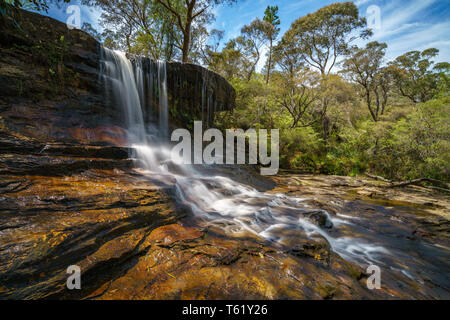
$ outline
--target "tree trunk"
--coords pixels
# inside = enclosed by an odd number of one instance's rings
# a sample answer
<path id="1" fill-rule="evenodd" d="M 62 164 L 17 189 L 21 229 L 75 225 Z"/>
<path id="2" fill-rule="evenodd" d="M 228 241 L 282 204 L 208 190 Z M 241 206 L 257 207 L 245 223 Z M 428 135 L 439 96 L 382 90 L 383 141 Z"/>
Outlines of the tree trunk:
<path id="1" fill-rule="evenodd" d="M 267 68 L 266 84 L 270 83 L 269 82 L 271 68 L 272 52 L 273 46 L 273 42 L 272 37 L 270 40 L 269 55 L 268 63 Z"/>
<path id="2" fill-rule="evenodd" d="M 330 128 L 330 123 L 329 118 L 325 115 L 323 115 L 322 120 L 322 131 L 323 137 L 325 144 L 326 147 L 328 143 L 328 139 Z"/>
<path id="3" fill-rule="evenodd" d="M 182 57 L 182 62 L 184 63 L 188 62 L 189 54 L 190 41 L 191 33 L 190 34 L 191 25 L 192 21 L 190 19 L 192 18 L 188 18 L 188 21 L 186 24 L 185 29 L 185 31 L 183 35 L 184 36 L 183 40 Z"/>
<path id="4" fill-rule="evenodd" d="M 371 107 L 371 103 L 370 92 L 368 88 L 366 88 L 366 100 L 369 111 L 374 121 L 377 122 L 377 116 L 373 111 Z"/>
<path id="5" fill-rule="evenodd" d="M 196 2 L 195 0 L 188 4 L 186 20 L 186 24 L 184 28 L 183 36 L 184 36 L 183 40 L 182 57 L 182 62 L 184 63 L 188 62 L 191 37 L 191 27 L 193 19 L 193 12 Z"/>
<path id="6" fill-rule="evenodd" d="M 430 183 L 439 185 L 447 189 L 448 190 L 450 189 L 450 185 L 447 183 L 439 180 L 428 178 L 419 178 L 421 179 L 410 180 L 397 183 L 392 183 L 389 187 L 388 185 L 389 188 L 402 187 L 410 185 L 416 185 L 422 182 L 428 182 Z"/>

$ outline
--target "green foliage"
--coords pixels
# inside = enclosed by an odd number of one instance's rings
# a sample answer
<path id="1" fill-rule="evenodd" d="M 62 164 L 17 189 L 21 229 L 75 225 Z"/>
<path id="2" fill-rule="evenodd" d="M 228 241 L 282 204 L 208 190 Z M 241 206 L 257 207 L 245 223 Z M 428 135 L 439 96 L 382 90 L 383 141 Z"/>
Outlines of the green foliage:
<path id="1" fill-rule="evenodd" d="M 316 68 L 323 74 L 328 74 L 334 66 L 338 57 L 345 54 L 349 43 L 359 37 L 365 38 L 372 33 L 365 28 L 365 19 L 359 17 L 359 13 L 356 5 L 352 2 L 346 2 L 344 3 L 335 3 L 322 8 L 313 13 L 297 19 L 283 37 L 284 43 L 293 43 L 292 47 L 294 47 L 302 57 L 305 62 L 312 67 Z M 359 35 L 354 36 L 359 29 L 361 31 Z"/>
<path id="2" fill-rule="evenodd" d="M 237 93 L 237 106 L 233 113 L 225 112 L 216 117 L 216 126 L 223 128 L 278 128 L 280 132 L 280 166 L 284 168 L 319 173 L 343 175 L 355 175 L 370 172 L 396 180 L 427 177 L 449 181 L 450 145 L 450 136 L 448 124 L 450 120 L 450 100 L 448 92 L 450 63 L 435 64 L 430 60 L 438 53 L 434 49 L 404 54 L 387 66 L 384 59 L 387 46 L 383 43 L 370 42 L 363 48 L 349 47 L 349 43 L 357 37 L 365 38 L 371 33 L 364 28 L 364 19 L 360 18 L 356 6 L 352 3 L 339 3 L 328 6 L 295 21 L 289 30 L 271 50 L 273 61 L 277 67 L 269 74 L 262 75 L 256 72 L 254 67 L 260 57 L 259 48 L 270 39 L 265 31 L 264 22 L 276 21 L 276 8 L 268 7 L 264 21 L 257 19 L 243 29 L 241 36 L 228 42 L 222 51 L 214 54 L 209 67 L 225 76 L 235 88 Z M 344 57 L 340 74 L 329 73 L 340 55 Z M 414 104 L 406 99 L 409 94 L 414 102 L 429 100 L 425 103 Z"/>
<path id="3" fill-rule="evenodd" d="M 45 11 L 48 9 L 48 2 L 50 1 L 40 0 L 1 0 L 0 3 L 0 7 L 3 8 L 5 7 L 5 3 L 16 8 L 21 8 L 26 10 L 30 10 Z M 69 2 L 69 0 L 64 0 L 65 2 Z"/>
<path id="4" fill-rule="evenodd" d="M 359 95 L 359 87 L 336 75 L 329 75 L 313 86 L 320 98 L 317 107 L 326 106 L 326 117 L 318 118 L 327 121 L 317 121 L 313 125 L 292 127 L 293 115 L 280 105 L 280 100 L 287 87 L 287 79 L 280 73 L 274 73 L 274 79 L 267 85 L 262 76 L 257 73 L 249 82 L 245 77 L 230 79 L 237 92 L 237 107 L 233 113 L 223 113 L 216 118 L 216 126 L 223 129 L 233 127 L 246 128 L 280 128 L 280 164 L 282 168 L 296 169 L 307 172 L 344 175 L 357 175 L 368 171 L 395 180 L 411 179 L 425 177 L 449 181 L 450 176 L 448 165 L 450 158 L 450 131 L 448 125 L 450 118 L 450 97 L 446 96 L 417 105 L 405 104 L 403 98 L 392 95 L 390 104 L 385 113 L 379 117 L 375 123 Z M 317 114 L 314 107 L 304 115 L 309 119 Z M 312 83 L 307 72 L 304 79 L 298 78 L 299 83 Z M 322 132 L 326 129 L 328 133 L 325 141 Z"/>
<path id="5" fill-rule="evenodd" d="M 278 6 L 268 6 L 265 11 L 263 20 L 271 24 L 271 25 L 275 27 L 281 24 L 278 14 L 278 10 L 279 10 Z M 279 28 L 276 28 L 277 31 L 279 31 Z"/>
<path id="6" fill-rule="evenodd" d="M 450 160 L 450 131 L 448 124 L 450 117 L 450 98 L 443 98 L 418 105 L 413 108 L 409 107 L 406 116 L 397 119 L 395 115 L 389 115 L 377 122 L 366 120 L 359 122 L 357 127 L 345 127 L 339 133 L 339 142 L 335 141 L 332 146 L 322 158 L 318 160 L 321 172 L 344 175 L 360 174 L 366 171 L 370 171 L 395 180 L 422 178 L 421 177 L 438 179 L 448 181 L 450 177 L 448 164 Z"/>
<path id="7" fill-rule="evenodd" d="M 396 58 L 390 65 L 396 85 L 400 93 L 415 103 L 428 101 L 433 98 L 443 90 L 443 84 L 448 89 L 448 83 L 449 63 L 440 63 L 435 65 L 431 59 L 437 56 L 440 51 L 434 48 L 430 48 L 421 52 L 419 51 L 410 51 Z"/>
<path id="8" fill-rule="evenodd" d="M 450 98 L 446 97 L 441 99 L 431 100 L 415 107 L 412 113 L 406 118 L 396 123 L 392 135 L 392 148 L 398 155 L 397 159 L 391 159 L 398 162 L 398 175 L 410 178 L 419 177 L 433 178 L 445 180 L 449 180 L 450 176 L 450 128 L 448 125 L 450 118 Z"/>
<path id="9" fill-rule="evenodd" d="M 374 121 L 378 121 L 379 116 L 383 114 L 386 106 L 391 85 L 390 77 L 391 73 L 387 69 L 382 67 L 383 60 L 387 46 L 385 43 L 379 43 L 375 41 L 367 44 L 365 48 L 361 48 L 355 47 L 349 50 L 348 57 L 343 64 L 343 68 L 340 72 L 345 74 L 355 83 L 359 84 L 364 91 L 364 97 L 369 111 Z"/>
<path id="10" fill-rule="evenodd" d="M 273 112 L 274 106 L 273 101 L 271 101 L 271 89 L 265 85 L 262 76 L 248 81 L 238 78 L 231 79 L 231 83 L 235 88 L 237 95 L 237 99 L 236 101 L 237 107 L 227 119 L 227 122 L 222 123 L 221 127 L 236 127 L 245 129 L 253 127 L 264 127 L 269 128 L 273 127 L 274 118 L 275 118 L 277 114 Z"/>
<path id="11" fill-rule="evenodd" d="M 310 127 L 305 127 L 303 128 L 285 128 L 281 130 L 280 139 L 280 165 L 285 168 L 293 168 L 311 172 L 320 172 L 321 140 L 318 134 Z"/>
<path id="12" fill-rule="evenodd" d="M 20 27 L 17 23 L 18 11 L 17 9 L 31 10 L 40 11 L 48 11 L 48 6 L 50 2 L 64 2 L 68 3 L 71 0 L 0 0 L 0 24 L 2 24 L 9 20 L 16 24 L 17 27 Z"/>
<path id="13" fill-rule="evenodd" d="M 104 41 L 104 45 L 112 49 L 116 49 L 125 50 L 132 53 L 146 55 L 156 59 L 164 59 L 171 60 L 176 53 L 174 48 L 175 42 L 179 40 L 181 35 L 175 24 L 175 19 L 167 13 L 165 9 L 155 1 L 143 0 L 84 0 L 88 4 L 92 4 L 97 6 L 102 9 L 101 21 L 100 22 L 105 29 L 99 38 Z"/>

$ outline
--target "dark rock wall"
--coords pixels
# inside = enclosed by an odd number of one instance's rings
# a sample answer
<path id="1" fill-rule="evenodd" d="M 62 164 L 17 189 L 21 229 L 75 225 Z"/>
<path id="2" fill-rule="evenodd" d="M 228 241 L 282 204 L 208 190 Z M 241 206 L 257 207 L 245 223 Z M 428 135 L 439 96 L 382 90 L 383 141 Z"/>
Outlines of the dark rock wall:
<path id="1" fill-rule="evenodd" d="M 192 128 L 193 121 L 197 120 L 201 120 L 205 122 L 205 126 L 211 125 L 214 118 L 214 113 L 219 111 L 232 110 L 235 105 L 236 94 L 234 89 L 223 77 L 200 66 L 192 64 L 175 62 L 167 62 L 167 80 L 168 92 L 169 112 L 172 124 L 178 127 L 183 127 Z M 150 79 L 147 77 L 144 81 L 144 86 L 146 90 L 144 108 L 144 118 L 148 121 L 156 118 L 159 110 L 157 68 L 155 61 L 148 58 L 130 57 L 134 65 L 139 63 L 146 75 L 155 75 Z"/>
<path id="2" fill-rule="evenodd" d="M 167 64 L 169 101 L 169 105 L 170 113 L 174 119 L 181 120 L 181 123 L 187 123 L 191 124 L 192 119 L 204 121 L 208 126 L 212 124 L 214 113 L 218 111 L 230 110 L 234 108 L 236 94 L 234 88 L 221 76 L 197 65 L 176 63 L 172 62 Z"/>
<path id="3" fill-rule="evenodd" d="M 65 24 L 38 14 L 21 11 L 19 19 L 19 29 L 8 22 L 1 25 L 0 50 L 0 132 L 27 137 L 42 142 L 55 142 L 106 145 L 124 145 L 126 141 L 122 112 L 120 106 L 111 105 L 106 98 L 100 80 L 100 44 L 91 36 L 80 30 L 69 30 Z M 167 64 L 168 91 L 171 122 L 178 126 L 189 128 L 195 119 L 211 120 L 213 111 L 230 110 L 234 107 L 235 92 L 233 88 L 224 78 L 199 66 L 172 62 Z M 158 112 L 158 97 L 154 95 L 153 103 L 145 105 L 146 120 L 150 121 L 151 108 Z"/>

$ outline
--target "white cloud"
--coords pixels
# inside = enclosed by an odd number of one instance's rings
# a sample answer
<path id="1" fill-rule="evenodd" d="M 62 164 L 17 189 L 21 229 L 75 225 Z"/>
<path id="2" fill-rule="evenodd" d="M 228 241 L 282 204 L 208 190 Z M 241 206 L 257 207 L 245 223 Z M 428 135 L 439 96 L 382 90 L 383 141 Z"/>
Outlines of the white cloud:
<path id="1" fill-rule="evenodd" d="M 82 21 L 91 23 L 92 27 L 101 33 L 103 29 L 99 24 L 101 14 L 101 10 L 97 8 L 92 8 L 85 6 L 81 6 L 81 11 Z"/>
<path id="2" fill-rule="evenodd" d="M 433 4 L 437 0 L 415 0 L 410 2 L 405 6 L 403 1 L 400 5 L 399 2 L 393 2 L 381 8 L 381 29 L 374 31 L 374 39 L 382 39 L 392 35 L 401 31 L 405 31 L 409 28 L 415 26 L 411 21 L 427 8 Z"/>
<path id="3" fill-rule="evenodd" d="M 360 6 L 367 3 L 371 1 L 372 0 L 357 0 L 356 2 L 355 0 L 355 5 L 358 6 Z"/>
<path id="4" fill-rule="evenodd" d="M 448 30 L 450 30 L 450 21 L 440 23 L 433 25 L 425 24 L 413 31 L 412 31 L 390 40 L 387 52 L 388 58 L 392 59 L 408 51 L 417 50 L 424 50 L 433 47 L 440 49 L 439 60 L 444 61 L 450 61 L 450 40 L 448 40 Z"/>
<path id="5" fill-rule="evenodd" d="M 386 60 L 391 60 L 406 52 L 414 50 L 423 50 L 432 47 L 437 47 L 440 51 L 438 59 L 441 61 L 450 61 L 450 40 L 446 40 L 450 29 L 450 21 L 436 23 L 432 21 L 425 23 L 423 17 L 425 17 L 430 7 L 438 1 L 436 0 L 414 0 L 409 2 L 401 1 L 393 1 L 381 7 L 381 29 L 374 31 L 374 36 L 367 41 L 377 41 L 389 43 L 386 54 Z M 364 45 L 364 41 L 358 41 L 354 44 L 360 46 Z"/>

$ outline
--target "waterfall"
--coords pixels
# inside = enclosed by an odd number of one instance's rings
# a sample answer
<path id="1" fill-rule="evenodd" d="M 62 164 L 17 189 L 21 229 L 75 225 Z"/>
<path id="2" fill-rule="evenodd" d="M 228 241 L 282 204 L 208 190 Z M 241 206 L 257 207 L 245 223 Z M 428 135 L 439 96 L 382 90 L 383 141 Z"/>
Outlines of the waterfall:
<path id="1" fill-rule="evenodd" d="M 128 139 L 132 142 L 144 142 L 146 137 L 144 121 L 141 105 L 141 101 L 139 95 L 132 65 L 130 61 L 123 52 L 115 51 L 106 48 L 102 48 L 101 53 L 101 77 L 106 89 L 112 94 L 114 103 L 118 105 L 123 109 L 128 131 Z"/>
<path id="2" fill-rule="evenodd" d="M 149 63 L 149 66 L 145 76 L 147 80 L 147 93 L 145 96 L 146 100 L 146 104 L 142 106 L 145 107 L 146 113 L 146 122 L 149 123 L 154 121 L 153 115 L 154 117 L 153 110 L 155 110 L 156 109 L 154 105 L 154 100 L 157 95 L 156 94 L 155 83 L 157 84 L 159 83 L 155 76 L 156 73 L 157 75 L 157 68 L 155 64 L 156 63 Z M 142 64 L 141 60 L 139 60 L 141 64 Z"/>
<path id="3" fill-rule="evenodd" d="M 201 94 L 202 100 L 202 122 L 209 128 L 213 124 L 214 120 L 214 116 L 216 109 L 217 102 L 209 88 L 208 84 L 210 80 L 208 71 L 205 68 L 202 72 L 202 96 Z"/>
<path id="4" fill-rule="evenodd" d="M 166 62 L 160 60 L 157 62 L 158 70 L 158 76 L 159 98 L 159 122 L 160 132 L 163 139 L 167 140 L 168 136 L 168 105 L 167 82 L 167 73 Z"/>
<path id="5" fill-rule="evenodd" d="M 202 73 L 202 122 L 205 123 L 204 115 L 205 113 L 205 109 L 208 110 L 209 110 L 210 98 L 209 100 L 210 95 L 208 93 L 208 88 L 207 83 L 208 81 L 207 74 L 206 70 L 203 70 Z"/>
<path id="6" fill-rule="evenodd" d="M 141 110 L 145 109 L 146 104 L 145 89 L 145 77 L 143 68 L 142 61 L 141 59 L 138 59 L 135 64 L 134 69 L 136 81 L 136 85 L 138 92 L 140 102 Z"/>
<path id="7" fill-rule="evenodd" d="M 150 62 L 148 69 L 149 73 L 145 74 L 142 59 L 136 58 L 133 65 L 123 52 L 111 50 L 107 48 L 102 48 L 101 55 L 101 78 L 108 96 L 112 94 L 114 103 L 121 106 L 124 115 L 129 136 L 129 141 L 133 143 L 145 143 L 148 135 L 149 131 L 155 132 L 154 128 L 144 125 L 152 120 L 152 113 L 153 101 L 155 94 L 155 85 L 157 89 L 159 104 L 159 125 L 158 136 L 164 141 L 168 141 L 168 103 L 167 80 L 167 69 L 165 61 Z M 148 114 L 147 118 L 144 122 L 144 114 Z"/>
<path id="8" fill-rule="evenodd" d="M 196 218 L 200 219 L 205 225 L 217 225 L 229 234 L 239 234 L 250 232 L 261 238 L 277 243 L 282 243 L 294 232 L 302 232 L 312 237 L 321 237 L 327 240 L 335 252 L 348 259 L 362 264 L 377 261 L 379 255 L 388 253 L 383 247 L 345 236 L 349 232 L 345 229 L 340 238 L 335 236 L 340 234 L 338 228 L 333 229 L 333 238 L 327 231 L 305 219 L 312 211 L 307 205 L 303 205 L 303 199 L 277 194 L 262 193 L 251 187 L 237 182 L 227 177 L 229 171 L 224 175 L 220 169 L 203 166 L 182 165 L 171 154 L 168 142 L 168 112 L 167 67 L 164 61 L 150 62 L 150 67 L 146 69 L 140 60 L 136 61 L 134 67 L 124 53 L 104 48 L 102 52 L 102 73 L 101 78 L 108 95 L 112 96 L 112 102 L 121 108 L 125 118 L 130 146 L 135 150 L 135 155 L 143 169 L 141 172 L 149 177 L 172 187 L 178 202 L 190 208 Z M 159 98 L 159 123 L 157 132 L 151 129 L 156 125 L 144 122 L 143 109 L 153 101 L 156 84 Z M 211 99 L 206 76 L 202 79 L 202 119 L 210 122 L 217 105 Z M 353 222 L 333 217 L 324 212 L 330 224 L 350 226 Z M 239 169 L 233 169 L 239 176 Z M 144 70 L 148 70 L 149 74 L 145 74 Z"/>

